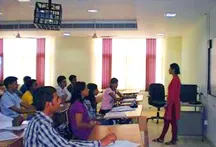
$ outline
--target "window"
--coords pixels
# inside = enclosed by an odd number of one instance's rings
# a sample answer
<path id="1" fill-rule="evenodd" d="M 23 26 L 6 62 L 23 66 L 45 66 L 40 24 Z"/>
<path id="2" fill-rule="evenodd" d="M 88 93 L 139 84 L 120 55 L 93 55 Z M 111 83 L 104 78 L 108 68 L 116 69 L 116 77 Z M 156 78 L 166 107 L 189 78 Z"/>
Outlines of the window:
<path id="1" fill-rule="evenodd" d="M 146 68 L 146 39 L 144 38 L 115 38 L 117 39 L 113 39 L 112 56 L 112 77 L 116 77 L 119 81 L 119 89 L 145 89 Z"/>
<path id="2" fill-rule="evenodd" d="M 19 84 L 23 84 L 23 77 L 27 75 L 30 76 L 35 79 L 36 77 L 36 50 L 37 44 L 36 46 L 37 40 L 35 39 L 13 39 L 9 38 L 11 39 L 4 39 L 3 48 L 4 57 L 3 61 L 4 67 L 3 65 L 4 71 L 4 78 L 8 77 L 9 76 L 15 76 L 18 78 L 18 82 Z"/>

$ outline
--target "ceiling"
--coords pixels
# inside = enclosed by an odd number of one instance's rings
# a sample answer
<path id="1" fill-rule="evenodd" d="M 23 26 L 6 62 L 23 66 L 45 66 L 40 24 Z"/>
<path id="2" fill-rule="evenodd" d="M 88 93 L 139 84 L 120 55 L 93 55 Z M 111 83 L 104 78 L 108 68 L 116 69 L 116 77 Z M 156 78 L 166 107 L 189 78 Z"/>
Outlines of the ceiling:
<path id="1" fill-rule="evenodd" d="M 132 20 L 136 19 L 138 24 L 138 30 L 132 31 L 109 30 L 104 31 L 102 30 L 96 32 L 100 35 L 109 35 L 132 36 L 155 36 L 159 33 L 163 33 L 167 36 L 180 36 L 187 29 L 191 27 L 203 16 L 213 8 L 216 4 L 216 0 L 53 0 L 53 3 L 57 3 L 62 4 L 63 8 L 63 21 L 88 20 Z M 9 21 L 32 21 L 33 19 L 34 5 L 36 0 L 31 0 L 31 2 L 20 3 L 16 0 L 0 0 L 0 12 L 4 13 L 0 18 L 0 22 Z M 86 34 L 91 35 L 93 32 L 93 30 L 66 30 L 75 35 Z M 173 18 L 165 18 L 163 14 L 167 12 L 176 12 L 177 16 Z M 29 33 L 31 35 L 44 35 L 49 33 L 41 31 L 36 32 L 24 32 L 25 35 Z M 87 10 L 89 9 L 96 9 L 100 12 L 96 13 L 88 13 Z M 57 35 L 61 34 L 61 30 L 60 32 L 52 32 L 51 35 Z M 8 34 L 8 32 L 0 32 L 0 35 Z M 47 2 L 47 0 L 37 0 L 38 1 Z"/>

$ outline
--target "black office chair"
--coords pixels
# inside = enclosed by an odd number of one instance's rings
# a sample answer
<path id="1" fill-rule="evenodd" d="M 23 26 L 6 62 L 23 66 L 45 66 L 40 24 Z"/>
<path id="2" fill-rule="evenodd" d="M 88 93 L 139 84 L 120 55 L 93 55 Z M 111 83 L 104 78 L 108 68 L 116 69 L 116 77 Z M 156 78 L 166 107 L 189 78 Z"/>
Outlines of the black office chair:
<path id="1" fill-rule="evenodd" d="M 197 95 L 201 96 L 199 95 L 201 94 L 197 92 L 197 85 L 189 84 L 183 84 L 181 85 L 181 89 L 180 98 L 181 102 L 188 102 L 194 104 L 192 103 L 197 104 L 201 102 L 197 101 Z"/>
<path id="2" fill-rule="evenodd" d="M 153 116 L 149 118 L 147 118 L 147 123 L 150 118 L 152 120 L 157 119 L 157 125 L 159 121 L 159 119 L 164 119 L 164 117 L 160 117 L 160 108 L 165 106 L 166 102 L 165 97 L 165 93 L 164 86 L 162 84 L 158 84 L 154 83 L 155 84 L 151 84 L 149 88 L 149 94 L 148 98 L 149 96 L 148 100 L 149 104 L 157 108 L 157 115 L 155 116 Z"/>

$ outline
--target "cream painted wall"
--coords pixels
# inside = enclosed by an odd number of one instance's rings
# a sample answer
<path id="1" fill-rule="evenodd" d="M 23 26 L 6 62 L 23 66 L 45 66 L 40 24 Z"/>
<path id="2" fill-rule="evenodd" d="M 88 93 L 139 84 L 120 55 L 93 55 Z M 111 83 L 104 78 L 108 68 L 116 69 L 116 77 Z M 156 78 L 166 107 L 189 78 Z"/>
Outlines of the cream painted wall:
<path id="1" fill-rule="evenodd" d="M 207 42 L 208 38 L 207 31 L 207 15 L 199 20 L 195 26 L 188 30 L 186 34 L 183 36 L 182 47 L 182 83 L 198 84 L 206 93 L 207 75 Z"/>
<path id="2" fill-rule="evenodd" d="M 54 38 L 54 51 L 55 49 L 54 58 L 54 66 L 55 64 L 54 71 L 54 76 L 53 74 L 54 79 L 56 79 L 60 75 L 65 75 L 68 79 L 69 75 L 73 74 L 77 75 L 78 79 L 79 81 L 79 79 L 86 82 L 94 82 L 94 76 L 93 76 L 95 73 L 93 69 L 94 59 L 94 42 L 91 38 L 81 37 L 67 37 L 69 38 L 63 37 L 58 37 Z M 51 84 L 53 85 L 57 85 L 56 80 L 53 81 L 55 82 Z"/>
<path id="3" fill-rule="evenodd" d="M 165 58 L 164 71 L 165 75 L 164 82 L 165 87 L 167 90 L 168 85 L 170 82 L 172 78 L 170 74 L 169 76 L 168 70 L 171 63 L 175 63 L 179 64 L 180 68 L 181 66 L 181 59 L 182 43 L 182 37 L 169 37 L 165 39 Z"/>
<path id="4" fill-rule="evenodd" d="M 197 84 L 200 88 L 201 92 L 203 92 L 202 100 L 205 106 L 206 111 L 206 115 L 208 123 L 206 131 L 206 135 L 209 140 L 215 145 L 216 145 L 216 115 L 215 117 L 216 109 L 216 98 L 211 96 L 207 94 L 207 42 L 210 38 L 214 38 L 214 37 L 216 33 L 216 20 L 215 22 L 216 14 L 216 8 L 210 12 L 210 17 L 206 16 L 203 17 L 192 29 L 187 31 L 187 33 L 183 36 L 182 43 L 182 82 L 185 83 L 192 83 Z M 209 24 L 210 21 L 210 26 Z"/>

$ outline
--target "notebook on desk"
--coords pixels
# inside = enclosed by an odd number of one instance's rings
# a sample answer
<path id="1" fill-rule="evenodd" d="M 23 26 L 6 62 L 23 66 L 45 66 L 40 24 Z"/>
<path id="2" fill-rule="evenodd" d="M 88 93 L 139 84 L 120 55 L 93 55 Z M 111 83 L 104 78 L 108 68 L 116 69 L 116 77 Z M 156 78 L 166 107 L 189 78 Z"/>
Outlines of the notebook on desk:
<path id="1" fill-rule="evenodd" d="M 110 113 L 105 113 L 107 114 L 103 117 L 106 119 L 119 118 L 126 118 L 126 113 L 122 112 L 108 112 Z"/>

